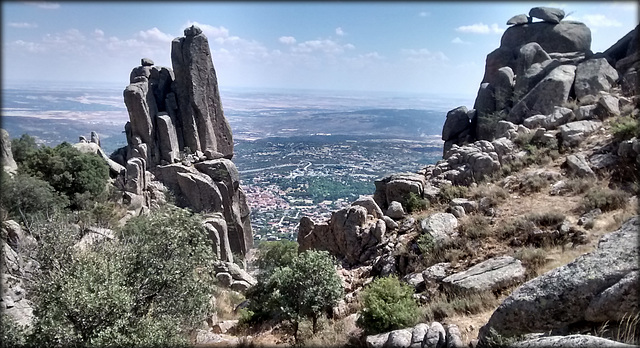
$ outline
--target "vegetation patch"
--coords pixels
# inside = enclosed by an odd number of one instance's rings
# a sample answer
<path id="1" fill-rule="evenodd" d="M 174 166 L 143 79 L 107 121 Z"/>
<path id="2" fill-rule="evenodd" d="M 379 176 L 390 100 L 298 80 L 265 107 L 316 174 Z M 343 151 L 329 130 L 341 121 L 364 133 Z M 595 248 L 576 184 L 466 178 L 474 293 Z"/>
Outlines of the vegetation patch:
<path id="1" fill-rule="evenodd" d="M 605 187 L 595 186 L 588 190 L 583 199 L 581 206 L 583 211 L 587 212 L 597 208 L 601 209 L 604 212 L 623 208 L 627 205 L 628 193 L 619 189 L 612 189 Z"/>
<path id="2" fill-rule="evenodd" d="M 615 140 L 619 142 L 630 139 L 634 137 L 640 137 L 640 121 L 636 117 L 630 116 L 623 116 L 615 119 L 611 124 L 611 130 Z"/>
<path id="3" fill-rule="evenodd" d="M 446 184 L 441 186 L 439 192 L 437 196 L 440 203 L 444 204 L 448 204 L 452 199 L 457 198 L 462 198 L 466 196 L 469 188 L 465 186 L 451 185 Z"/>
<path id="4" fill-rule="evenodd" d="M 491 232 L 491 227 L 488 218 L 481 215 L 477 215 L 469 215 L 462 219 L 460 224 L 458 227 L 458 231 L 461 236 L 466 237 L 472 240 L 483 238 L 488 236 Z"/>
<path id="5" fill-rule="evenodd" d="M 413 297 L 414 289 L 407 284 L 400 282 L 395 276 L 390 276 L 376 279 L 365 287 L 362 291 L 361 296 L 361 302 L 363 306 L 356 324 L 363 329 L 367 335 L 375 334 L 412 326 L 418 322 L 419 318 L 419 307 Z"/>
<path id="6" fill-rule="evenodd" d="M 489 291 L 484 292 L 476 292 L 449 294 L 440 293 L 436 296 L 426 305 L 423 308 L 424 315 L 428 321 L 441 321 L 446 318 L 451 317 L 457 314 L 464 315 L 473 315 L 497 307 L 499 302 L 495 295 Z"/>
<path id="7" fill-rule="evenodd" d="M 406 197 L 404 205 L 405 210 L 409 213 L 417 212 L 425 210 L 429 207 L 429 201 L 421 197 L 417 194 L 411 191 Z"/>
<path id="8" fill-rule="evenodd" d="M 538 271 L 546 264 L 550 261 L 547 258 L 547 251 L 541 248 L 528 247 L 524 247 L 516 252 L 514 255 L 515 258 L 520 260 L 525 267 L 527 271 L 527 278 L 530 279 L 535 277 L 538 275 Z"/>

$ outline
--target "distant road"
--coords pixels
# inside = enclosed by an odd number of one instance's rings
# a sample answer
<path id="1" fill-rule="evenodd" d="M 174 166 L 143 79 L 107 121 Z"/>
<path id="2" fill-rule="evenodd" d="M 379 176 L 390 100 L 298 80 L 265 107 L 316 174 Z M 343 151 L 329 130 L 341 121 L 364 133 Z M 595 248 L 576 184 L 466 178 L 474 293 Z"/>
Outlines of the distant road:
<path id="1" fill-rule="evenodd" d="M 240 171 L 241 174 L 244 173 L 260 172 L 261 171 L 273 169 L 277 168 L 288 167 L 296 167 L 300 165 L 300 163 L 296 164 L 295 164 L 289 163 L 291 164 L 284 164 L 266 167 L 261 168 L 257 168 L 253 169 L 245 170 Z"/>

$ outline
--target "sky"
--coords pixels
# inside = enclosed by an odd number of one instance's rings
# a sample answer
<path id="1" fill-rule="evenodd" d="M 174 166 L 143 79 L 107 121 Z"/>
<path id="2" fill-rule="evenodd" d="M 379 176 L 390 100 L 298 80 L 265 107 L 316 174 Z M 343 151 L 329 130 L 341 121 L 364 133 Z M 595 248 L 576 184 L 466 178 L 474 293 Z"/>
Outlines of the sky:
<path id="1" fill-rule="evenodd" d="M 171 67 L 170 54 L 171 40 L 184 35 L 182 30 L 191 25 L 198 25 L 208 38 L 220 88 L 269 88 L 404 92 L 474 96 L 482 79 L 486 55 L 498 47 L 508 19 L 517 14 L 527 14 L 533 6 L 561 7 L 568 15 L 566 19 L 582 21 L 592 30 L 592 52 L 604 51 L 638 24 L 638 6 L 636 2 L 433 2 L 326 2 L 111 2 L 105 1 L 83 2 L 40 2 L 2 1 L 2 77 L 3 87 L 15 82 L 66 83 L 109 83 L 126 87 L 130 71 L 145 57 L 151 58 L 157 65 Z"/>

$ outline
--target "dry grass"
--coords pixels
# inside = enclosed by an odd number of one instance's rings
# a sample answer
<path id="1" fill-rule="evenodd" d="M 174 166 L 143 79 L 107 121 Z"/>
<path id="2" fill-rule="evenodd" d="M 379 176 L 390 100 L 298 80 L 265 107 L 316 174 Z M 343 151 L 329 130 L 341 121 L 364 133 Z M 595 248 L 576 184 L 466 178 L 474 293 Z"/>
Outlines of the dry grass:
<path id="1" fill-rule="evenodd" d="M 363 333 L 362 329 L 358 328 L 356 324 L 356 317 L 352 315 L 338 320 L 327 319 L 319 321 L 320 329 L 315 335 L 309 335 L 304 338 L 304 345 L 312 347 L 336 347 L 343 346 L 349 342 L 357 342 L 362 334 Z"/>
<path id="2" fill-rule="evenodd" d="M 235 307 L 239 304 L 245 299 L 243 295 L 235 291 L 219 288 L 216 294 L 216 312 L 219 320 L 232 320 L 239 319 L 239 315 L 234 312 Z"/>

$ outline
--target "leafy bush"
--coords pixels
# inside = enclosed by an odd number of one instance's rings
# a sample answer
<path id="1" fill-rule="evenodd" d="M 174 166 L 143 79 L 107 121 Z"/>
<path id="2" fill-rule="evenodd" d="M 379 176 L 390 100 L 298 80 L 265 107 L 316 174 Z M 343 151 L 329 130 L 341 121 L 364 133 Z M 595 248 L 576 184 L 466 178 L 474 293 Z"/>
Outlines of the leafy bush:
<path id="1" fill-rule="evenodd" d="M 15 138 L 11 140 L 11 149 L 13 157 L 16 163 L 20 166 L 32 155 L 38 150 L 38 146 L 34 137 L 27 135 L 29 134 L 24 134 L 19 138 Z"/>
<path id="2" fill-rule="evenodd" d="M 404 206 L 406 211 L 409 213 L 420 211 L 424 210 L 428 208 L 429 204 L 428 200 L 426 200 L 413 192 L 410 192 L 407 196 L 405 205 Z"/>
<path id="3" fill-rule="evenodd" d="M 256 261 L 256 266 L 263 272 L 269 273 L 279 267 L 283 267 L 291 265 L 298 254 L 298 245 L 296 242 L 285 240 L 280 241 L 268 241 L 260 243 L 257 248 Z"/>
<path id="4" fill-rule="evenodd" d="M 95 154 L 88 154 L 82 153 L 69 144 L 65 142 L 53 148 L 42 147 L 28 154 L 19 168 L 19 172 L 28 174 L 46 181 L 58 192 L 66 195 L 72 203 L 72 208 L 81 208 L 82 196 L 83 194 L 95 197 L 104 192 L 108 178 L 108 167 L 104 160 Z"/>
<path id="5" fill-rule="evenodd" d="M 360 316 L 357 321 L 357 325 L 364 329 L 365 333 L 369 335 L 389 331 L 414 325 L 418 321 L 419 308 L 417 303 L 413 298 L 414 289 L 407 284 L 401 283 L 396 277 L 390 276 L 388 277 L 378 278 L 366 286 L 361 293 L 361 298 L 363 305 Z"/>
<path id="6" fill-rule="evenodd" d="M 423 254 L 427 254 L 433 251 L 436 245 L 435 246 L 435 241 L 432 235 L 428 233 L 424 233 L 419 236 L 419 237 L 417 241 L 417 246 L 419 251 Z"/>
<path id="7" fill-rule="evenodd" d="M 66 196 L 60 194 L 47 182 L 29 175 L 21 174 L 11 177 L 2 173 L 2 195 L 0 195 L 0 204 L 8 213 L 10 218 L 16 220 L 32 220 L 39 216 L 47 217 L 52 215 L 56 212 L 62 210 L 70 203 Z"/>
<path id="8" fill-rule="evenodd" d="M 7 314 L 3 312 L 0 312 L 0 347 L 14 347 L 21 346 L 25 344 L 25 339 L 27 332 L 26 328 L 14 321 L 12 317 Z"/>
<path id="9" fill-rule="evenodd" d="M 29 343 L 40 346 L 95 345 L 100 346 L 185 344 L 188 331 L 202 322 L 211 311 L 210 297 L 214 289 L 213 257 L 212 249 L 199 218 L 184 210 L 175 208 L 166 208 L 147 215 L 134 218 L 118 232 L 116 239 L 96 243 L 84 249 L 74 248 L 81 235 L 79 230 L 62 217 L 40 223 L 32 228 L 40 241 L 37 259 L 41 266 L 32 291 L 36 319 L 33 333 L 29 338 Z"/>
<path id="10" fill-rule="evenodd" d="M 611 128 L 615 141 L 622 141 L 630 139 L 633 137 L 640 137 L 640 123 L 638 119 L 632 116 L 626 116 L 622 117 L 619 117 L 611 123 Z"/>
<path id="11" fill-rule="evenodd" d="M 439 201 L 442 203 L 447 204 L 454 198 L 461 198 L 467 196 L 468 188 L 464 186 L 450 185 L 447 184 L 440 187 L 440 190 L 437 196 Z"/>
<path id="12" fill-rule="evenodd" d="M 622 208 L 626 205 L 628 194 L 622 190 L 616 189 L 611 189 L 604 187 L 594 186 L 583 196 L 582 207 L 583 211 L 587 212 L 597 208 L 601 209 L 603 211 L 609 211 Z"/>
<path id="13" fill-rule="evenodd" d="M 308 250 L 294 257 L 289 264 L 267 269 L 258 276 L 258 284 L 249 290 L 246 297 L 250 299 L 249 310 L 254 313 L 249 320 L 259 321 L 267 318 L 284 319 L 291 320 L 294 324 L 294 337 L 297 337 L 299 322 L 304 318 L 311 318 L 313 325 L 313 333 L 317 333 L 317 322 L 323 312 L 335 306 L 343 294 L 342 283 L 335 269 L 333 257 L 326 251 Z M 284 256 L 279 262 L 285 263 Z M 290 250 L 285 243 L 285 251 Z M 289 251 L 283 254 L 290 255 Z"/>
<path id="14" fill-rule="evenodd" d="M 479 113 L 477 119 L 477 132 L 479 140 L 487 140 L 491 141 L 495 138 L 495 134 L 497 127 L 498 122 L 502 120 L 506 119 L 507 114 L 501 111 L 497 111 L 489 114 Z"/>

